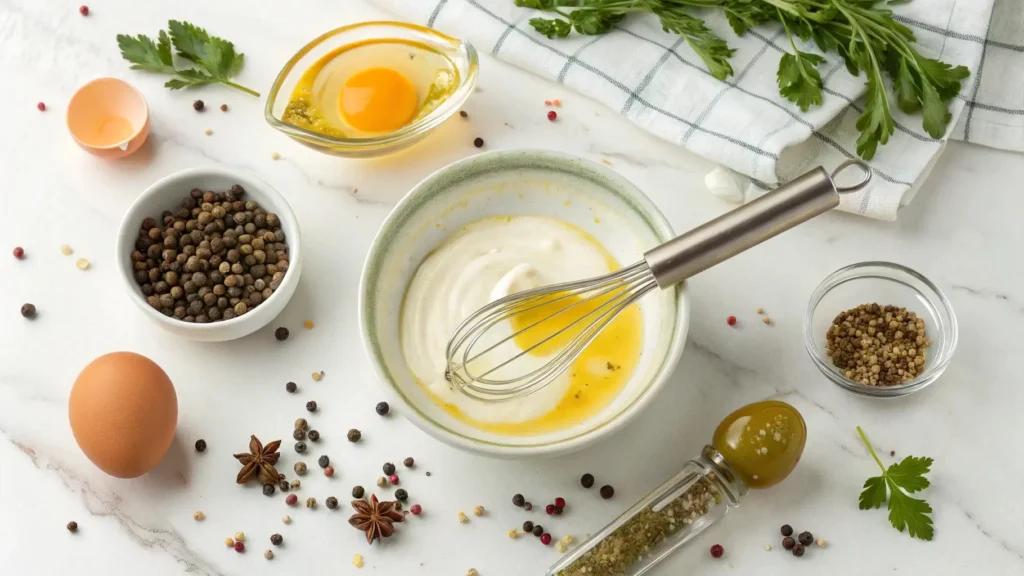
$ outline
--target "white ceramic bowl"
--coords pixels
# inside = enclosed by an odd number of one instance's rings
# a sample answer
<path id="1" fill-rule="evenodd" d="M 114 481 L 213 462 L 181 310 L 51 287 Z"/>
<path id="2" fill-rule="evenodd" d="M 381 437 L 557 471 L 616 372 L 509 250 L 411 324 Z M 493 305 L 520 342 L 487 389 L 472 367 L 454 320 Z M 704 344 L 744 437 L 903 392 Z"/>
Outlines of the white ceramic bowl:
<path id="1" fill-rule="evenodd" d="M 115 257 L 119 273 L 129 297 L 146 316 L 162 328 L 183 337 L 200 341 L 227 341 L 245 336 L 265 326 L 279 314 L 292 296 L 299 281 L 302 265 L 299 227 L 294 214 L 285 199 L 267 183 L 251 175 L 217 168 L 187 169 L 166 177 L 154 183 L 139 196 L 128 209 L 121 224 L 116 244 Z M 288 243 L 289 267 L 279 288 L 266 300 L 243 315 L 228 320 L 202 324 L 190 323 L 171 317 L 167 317 L 147 304 L 139 286 L 134 279 L 131 259 L 141 222 L 148 216 L 159 220 L 163 211 L 178 209 L 181 201 L 194 187 L 206 191 L 226 191 L 236 183 L 246 189 L 244 199 L 255 201 L 266 210 L 278 215 Z"/>
<path id="2" fill-rule="evenodd" d="M 644 251 L 675 236 L 669 224 L 650 200 L 636 187 L 604 166 L 558 153 L 526 150 L 488 152 L 454 163 L 429 176 L 406 195 L 385 221 L 372 245 L 361 276 L 359 318 L 364 345 L 376 374 L 400 412 L 429 434 L 456 447 L 494 456 L 521 457 L 558 454 L 577 450 L 621 428 L 652 401 L 681 357 L 688 326 L 688 301 L 683 287 L 648 294 L 641 302 L 644 344 L 640 364 L 622 392 L 608 407 L 587 421 L 568 429 L 537 436 L 502 436 L 478 430 L 453 418 L 430 400 L 414 379 L 403 357 L 400 341 L 400 314 L 405 291 L 421 261 L 458 227 L 488 216 L 541 215 L 557 218 L 577 226 L 596 238 L 624 266 L 639 260 Z"/>

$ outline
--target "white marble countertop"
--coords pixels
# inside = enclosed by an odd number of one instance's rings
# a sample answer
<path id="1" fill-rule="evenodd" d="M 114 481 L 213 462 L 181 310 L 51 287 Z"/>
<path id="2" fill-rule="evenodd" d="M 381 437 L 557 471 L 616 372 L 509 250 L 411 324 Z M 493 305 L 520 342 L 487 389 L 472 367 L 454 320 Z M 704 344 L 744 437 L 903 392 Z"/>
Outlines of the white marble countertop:
<path id="1" fill-rule="evenodd" d="M 749 494 L 742 505 L 654 574 L 1024 574 L 1022 463 L 1024 391 L 1015 367 L 1024 343 L 1024 269 L 1021 265 L 1024 157 L 953 143 L 931 179 L 894 224 L 835 214 L 820 218 L 699 276 L 690 283 L 694 305 L 689 340 L 681 364 L 658 402 L 622 433 L 588 450 L 553 461 L 500 461 L 464 454 L 430 439 L 398 415 L 382 420 L 372 410 L 382 395 L 363 355 L 355 319 L 357 278 L 370 241 L 393 203 L 427 173 L 474 152 L 473 137 L 483 137 L 488 149 L 531 147 L 554 149 L 605 162 L 645 190 L 680 231 L 729 209 L 702 186 L 709 163 L 637 130 L 612 112 L 484 56 L 478 91 L 466 105 L 470 119 L 449 121 L 423 146 L 392 158 L 353 162 L 318 155 L 269 128 L 262 119 L 263 101 L 220 87 L 173 93 L 160 86 L 164 79 L 128 70 L 113 41 L 116 33 L 154 33 L 172 18 L 192 21 L 236 43 L 248 58 L 240 83 L 266 91 L 280 66 L 306 41 L 331 27 L 386 15 L 355 1 L 306 1 L 298 15 L 271 0 L 155 3 L 97 0 L 88 19 L 78 15 L 77 1 L 0 0 L 0 108 L 5 111 L 0 152 L 0 574 L 463 574 L 472 566 L 483 576 L 538 574 L 559 555 L 531 538 L 509 539 L 505 532 L 529 517 L 509 501 L 519 491 L 542 503 L 561 495 L 571 503 L 566 515 L 551 521 L 537 507 L 532 516 L 556 536 L 594 532 L 697 454 L 721 417 L 747 401 L 781 398 L 800 408 L 810 425 L 806 453 L 790 479 L 772 490 Z M 167 335 L 142 317 L 117 285 L 112 248 L 122 213 L 144 186 L 174 171 L 204 164 L 240 168 L 260 175 L 286 194 L 305 230 L 306 266 L 297 295 L 275 323 L 248 338 L 225 344 L 198 344 Z M 959 316 L 960 346 L 946 374 L 932 388 L 902 400 L 872 401 L 851 396 L 822 378 L 805 354 L 800 326 L 809 292 L 826 274 L 845 264 L 872 259 L 892 259 L 922 271 L 947 291 Z M 136 480 L 114 480 L 96 469 L 77 448 L 67 422 L 67 396 L 78 370 L 101 353 L 124 349 L 140 352 L 162 364 L 176 384 L 180 408 L 176 443 L 156 471 Z M 233 482 L 239 465 L 229 455 L 244 450 L 251 432 L 267 440 L 288 432 L 310 398 L 322 406 L 313 422 L 325 438 L 307 460 L 326 452 L 338 463 L 338 477 L 307 476 L 301 494 L 346 501 L 354 483 L 372 487 L 383 462 L 415 456 L 419 468 L 403 475 L 403 485 L 426 512 L 402 526 L 399 536 L 372 548 L 346 522 L 350 510 L 292 508 Z M 152 135 L 144 151 L 125 161 L 105 162 L 79 151 L 64 128 L 63 110 L 74 89 L 91 78 L 110 75 L 127 79 L 144 93 L 152 108 Z M 862 425 L 882 451 L 935 457 L 927 498 L 935 509 L 936 541 L 915 541 L 889 527 L 885 512 L 856 509 L 861 482 L 879 471 L 855 436 L 855 425 Z M 830 543 L 798 560 L 779 547 L 778 526 L 784 523 L 812 531 Z M 589 471 L 617 488 L 608 502 L 578 487 L 579 474 Z M 224 548 L 223 539 L 241 529 L 249 536 L 244 556 Z M 59 251 L 64 243 L 93 263 L 85 273 Z M 261 555 L 274 531 L 286 537 L 272 562 Z M 542 101 L 563 99 L 558 123 L 547 122 Z M 455 516 L 480 504 L 490 511 L 462 526 Z M 18 307 L 29 300 L 41 311 L 33 323 L 20 318 Z M 350 445 L 343 436 L 351 426 L 364 430 L 362 445 Z M 725 559 L 712 560 L 706 550 L 715 541 L 727 547 Z M 278 324 L 293 328 L 286 344 L 273 340 Z M 299 381 L 303 393 L 290 398 L 283 389 L 287 380 Z M 760 306 L 776 320 L 772 328 L 755 321 Z M 193 98 L 203 98 L 211 109 L 199 115 L 190 108 Z M 191 444 L 201 436 L 210 444 L 206 454 L 195 454 Z M 18 244 L 30 255 L 20 263 L 8 254 Z M 366 557 L 362 572 L 349 563 L 357 551 Z M 725 325 L 729 314 L 740 316 L 739 330 Z M 308 380 L 313 370 L 327 371 L 319 384 Z M 71 519 L 81 527 L 75 536 L 64 529 Z M 307 317 L 317 322 L 313 332 L 300 328 Z M 207 514 L 204 523 L 191 520 L 196 509 Z"/>

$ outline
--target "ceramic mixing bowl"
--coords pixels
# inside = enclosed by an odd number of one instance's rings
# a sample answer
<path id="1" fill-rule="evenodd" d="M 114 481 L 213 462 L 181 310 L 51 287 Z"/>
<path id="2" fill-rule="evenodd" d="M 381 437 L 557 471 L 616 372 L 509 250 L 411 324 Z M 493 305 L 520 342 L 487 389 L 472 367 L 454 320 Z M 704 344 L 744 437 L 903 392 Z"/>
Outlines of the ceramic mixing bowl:
<path id="1" fill-rule="evenodd" d="M 595 238 L 624 266 L 640 260 L 643 252 L 675 236 L 672 228 L 652 202 L 630 182 L 603 166 L 555 152 L 539 151 L 493 151 L 454 163 L 426 178 L 404 197 L 385 221 L 372 245 L 363 270 L 359 294 L 359 318 L 364 346 L 377 377 L 401 413 L 429 434 L 455 447 L 495 456 L 522 457 L 564 453 L 584 447 L 620 429 L 654 399 L 681 356 L 688 328 L 689 310 L 685 287 L 650 293 L 640 303 L 643 321 L 643 350 L 639 364 L 623 391 L 602 412 L 571 428 L 536 436 L 505 436 L 482 431 L 457 420 L 432 401 L 414 379 L 403 357 L 400 339 L 400 318 L 404 294 L 421 261 L 454 231 L 467 224 L 486 217 L 527 215 L 552 217 L 577 226 Z"/>

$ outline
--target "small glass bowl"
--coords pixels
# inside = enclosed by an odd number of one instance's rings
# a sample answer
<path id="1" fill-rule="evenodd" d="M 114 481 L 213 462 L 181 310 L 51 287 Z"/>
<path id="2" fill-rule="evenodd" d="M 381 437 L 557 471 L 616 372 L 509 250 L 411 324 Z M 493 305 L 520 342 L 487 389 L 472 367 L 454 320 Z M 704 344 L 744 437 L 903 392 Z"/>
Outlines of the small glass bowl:
<path id="1" fill-rule="evenodd" d="M 265 119 L 272 126 L 304 145 L 327 154 L 346 157 L 374 157 L 392 153 L 412 145 L 456 112 L 463 104 L 472 92 L 477 78 L 478 58 L 475 49 L 468 43 L 421 26 L 399 22 L 371 21 L 337 28 L 318 37 L 298 51 L 285 65 L 272 85 L 265 108 Z M 311 131 L 282 121 L 283 114 L 296 84 L 306 70 L 326 54 L 342 46 L 368 40 L 387 38 L 416 41 L 450 57 L 460 76 L 460 84 L 446 100 L 426 116 L 393 132 L 369 138 L 337 138 Z"/>
<path id="2" fill-rule="evenodd" d="M 922 275 L 904 266 L 889 262 L 863 262 L 844 267 L 827 276 L 811 294 L 804 325 L 804 339 L 807 350 L 812 360 L 825 376 L 846 390 L 862 396 L 890 398 L 911 394 L 934 382 L 945 370 L 956 347 L 958 336 L 957 322 L 950 302 L 937 286 Z M 825 353 L 826 332 L 837 315 L 862 304 L 873 303 L 905 307 L 924 320 L 926 332 L 932 343 L 927 350 L 923 372 L 914 380 L 896 386 L 870 386 L 847 378 Z"/>

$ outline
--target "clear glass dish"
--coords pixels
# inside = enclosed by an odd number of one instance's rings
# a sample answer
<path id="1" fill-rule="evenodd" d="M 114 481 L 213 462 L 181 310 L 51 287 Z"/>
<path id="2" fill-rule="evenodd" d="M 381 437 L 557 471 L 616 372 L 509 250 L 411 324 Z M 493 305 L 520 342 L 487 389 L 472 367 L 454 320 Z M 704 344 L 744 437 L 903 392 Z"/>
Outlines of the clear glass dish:
<path id="1" fill-rule="evenodd" d="M 318 37 L 298 51 L 285 65 L 273 83 L 265 108 L 265 119 L 270 125 L 302 144 L 324 153 L 344 157 L 373 157 L 389 154 L 408 147 L 416 142 L 455 113 L 472 93 L 478 72 L 478 58 L 475 50 L 469 43 L 420 26 L 400 22 L 372 21 L 337 28 Z M 459 86 L 446 100 L 426 116 L 393 132 L 368 138 L 337 138 L 311 131 L 283 121 L 282 116 L 296 84 L 306 70 L 326 54 L 342 46 L 362 41 L 380 38 L 390 38 L 415 41 L 436 50 L 450 58 L 459 74 Z"/>
<path id="2" fill-rule="evenodd" d="M 878 261 L 854 264 L 837 270 L 824 279 L 811 295 L 804 323 L 805 346 L 812 360 L 825 376 L 844 389 L 861 396 L 888 398 L 903 396 L 917 391 L 937 380 L 946 368 L 956 347 L 958 336 L 957 322 L 950 302 L 937 286 L 916 271 L 895 263 Z M 927 352 L 923 372 L 913 380 L 896 386 L 871 386 L 849 379 L 835 366 L 825 352 L 826 331 L 839 313 L 866 303 L 901 306 L 915 313 L 924 320 L 926 332 L 932 343 Z"/>

